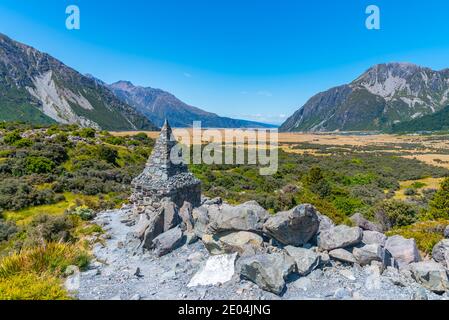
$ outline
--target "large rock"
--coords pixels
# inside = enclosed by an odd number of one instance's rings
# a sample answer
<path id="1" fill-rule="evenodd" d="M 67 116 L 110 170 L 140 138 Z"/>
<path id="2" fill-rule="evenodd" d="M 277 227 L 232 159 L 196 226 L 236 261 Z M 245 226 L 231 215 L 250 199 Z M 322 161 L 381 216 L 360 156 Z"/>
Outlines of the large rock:
<path id="1" fill-rule="evenodd" d="M 339 248 L 341 249 L 336 249 L 329 252 L 329 255 L 332 259 L 346 263 L 357 263 L 356 259 L 355 258 L 352 253 L 344 249 L 343 249 Z"/>
<path id="2" fill-rule="evenodd" d="M 437 262 L 438 262 L 447 267 L 449 267 L 449 239 L 444 239 L 434 246 L 432 253 L 432 258 Z"/>
<path id="3" fill-rule="evenodd" d="M 433 261 L 427 261 L 423 262 L 412 263 L 410 266 L 410 270 L 414 279 L 421 284 L 426 288 L 436 293 L 443 293 L 449 290 L 449 284 L 446 269 L 442 265 L 437 263 Z"/>
<path id="4" fill-rule="evenodd" d="M 164 217 L 163 210 L 158 210 L 160 211 L 155 212 L 151 215 L 149 219 L 150 219 L 148 227 L 146 229 L 144 236 L 143 243 L 143 247 L 146 249 L 152 249 L 154 239 L 158 236 L 164 232 Z"/>
<path id="5" fill-rule="evenodd" d="M 134 232 L 134 236 L 139 239 L 142 240 L 144 239 L 145 233 L 148 228 L 149 227 L 151 222 L 147 214 L 148 213 L 143 213 L 139 215 L 139 219 L 135 228 Z"/>
<path id="6" fill-rule="evenodd" d="M 198 207 L 200 208 L 195 208 L 192 212 L 192 217 L 194 221 L 194 233 L 200 238 L 204 237 L 202 236 L 207 233 L 207 227 L 209 223 L 209 213 L 207 208 L 205 207 Z"/>
<path id="7" fill-rule="evenodd" d="M 220 208 L 220 212 L 212 217 L 208 229 L 210 234 L 234 231 L 249 231 L 258 233 L 262 233 L 263 229 L 263 225 L 269 216 L 268 212 L 255 201 L 250 201 L 237 206 L 224 205 Z"/>
<path id="8" fill-rule="evenodd" d="M 361 242 L 363 235 L 362 230 L 358 227 L 354 227 L 352 228 L 344 225 L 340 225 L 333 228 L 321 232 L 318 238 L 318 244 L 321 249 L 330 251 L 336 249 L 340 248 L 344 248 L 357 245 Z"/>
<path id="9" fill-rule="evenodd" d="M 262 254 L 251 256 L 241 258 L 238 262 L 239 268 L 239 272 L 242 278 L 247 279 L 257 284 L 262 289 L 279 295 L 285 290 L 285 280 L 295 269 L 295 261 L 290 256 L 280 253 L 275 253 L 271 254 Z"/>
<path id="10" fill-rule="evenodd" d="M 153 248 L 155 254 L 160 257 L 169 253 L 183 245 L 184 241 L 185 241 L 183 233 L 179 226 L 161 234 L 153 240 L 152 250 Z"/>
<path id="11" fill-rule="evenodd" d="M 264 225 L 265 232 L 279 242 L 285 245 L 302 246 L 311 240 L 317 232 L 319 228 L 319 221 L 316 210 L 312 205 L 307 204 L 303 204 L 289 211 L 281 212 L 272 217 L 270 217 Z"/>
<path id="12" fill-rule="evenodd" d="M 182 226 L 185 231 L 191 234 L 194 230 L 194 220 L 192 214 L 192 205 L 188 202 L 184 202 L 184 203 L 180 210 L 179 211 L 179 216 L 182 222 Z"/>
<path id="13" fill-rule="evenodd" d="M 375 231 L 371 231 L 367 230 L 368 231 L 363 231 L 363 235 L 362 242 L 367 245 L 373 244 L 377 244 L 384 247 L 386 243 L 387 237 L 386 235 L 380 232 Z"/>
<path id="14" fill-rule="evenodd" d="M 320 262 L 320 255 L 311 250 L 307 249 L 290 246 L 287 246 L 285 249 L 288 254 L 295 260 L 297 268 L 299 275 L 303 276 L 307 275 L 319 266 Z"/>
<path id="15" fill-rule="evenodd" d="M 237 257 L 237 253 L 229 255 L 221 255 L 213 256 L 209 257 L 207 261 L 193 277 L 187 286 L 190 287 L 201 286 L 216 285 L 223 284 L 231 280 L 235 272 L 235 261 Z"/>
<path id="16" fill-rule="evenodd" d="M 260 235 L 250 232 L 242 231 L 219 235 L 215 235 L 205 234 L 202 240 L 205 246 L 211 254 L 215 255 L 219 254 L 230 253 L 239 253 L 241 256 L 245 253 L 253 254 L 259 251 L 263 248 L 263 239 Z"/>
<path id="17" fill-rule="evenodd" d="M 359 264 L 363 266 L 371 264 L 371 262 L 376 261 L 380 262 L 383 264 L 388 264 L 386 253 L 385 249 L 378 244 L 370 244 L 359 248 L 357 247 L 353 249 L 353 255 Z"/>
<path id="18" fill-rule="evenodd" d="M 366 219 L 362 214 L 358 213 L 357 213 L 350 217 L 350 219 L 354 225 L 359 227 L 364 230 L 374 231 L 381 232 L 382 230 L 382 228 L 381 227 Z"/>
<path id="19" fill-rule="evenodd" d="M 331 228 L 335 227 L 335 225 L 333 221 L 328 217 L 318 212 L 317 213 L 317 214 L 319 222 L 319 228 L 318 233 L 320 233 L 325 230 L 331 229 Z"/>
<path id="20" fill-rule="evenodd" d="M 421 257 L 417 248 L 415 239 L 406 239 L 401 236 L 396 235 L 388 238 L 385 245 L 385 249 L 389 251 L 395 260 L 399 267 L 402 267 L 412 263 L 421 261 Z"/>
<path id="21" fill-rule="evenodd" d="M 163 203 L 164 219 L 164 231 L 167 231 L 177 226 L 181 223 L 181 219 L 178 212 L 178 208 L 175 203 L 174 203 L 170 201 L 166 201 Z"/>

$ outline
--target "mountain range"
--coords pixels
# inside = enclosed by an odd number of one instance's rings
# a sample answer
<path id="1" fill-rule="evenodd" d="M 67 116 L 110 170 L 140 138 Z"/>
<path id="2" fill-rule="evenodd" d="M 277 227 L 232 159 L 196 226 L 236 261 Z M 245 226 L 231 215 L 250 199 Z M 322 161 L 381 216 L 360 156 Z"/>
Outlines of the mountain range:
<path id="1" fill-rule="evenodd" d="M 229 128 L 270 128 L 276 126 L 255 122 L 221 117 L 217 115 L 186 104 L 171 94 L 162 90 L 135 86 L 131 82 L 121 81 L 110 85 L 90 75 L 83 75 L 49 55 L 24 44 L 15 41 L 0 33 L 0 120 L 13 121 L 17 120 L 42 124 L 58 123 L 71 124 L 77 124 L 84 127 L 93 127 L 98 129 L 117 130 L 157 130 L 167 118 L 174 127 L 190 127 L 194 121 L 202 121 L 202 127 Z"/>
<path id="2" fill-rule="evenodd" d="M 202 127 L 225 128 L 272 128 L 276 126 L 257 122 L 221 117 L 217 115 L 189 105 L 181 101 L 172 94 L 162 90 L 149 87 L 134 86 L 130 81 L 120 81 L 107 86 L 115 93 L 115 95 L 124 102 L 130 105 L 143 114 L 154 123 L 159 126 L 163 125 L 165 119 L 168 119 L 173 127 L 191 127 L 194 121 L 201 121 Z"/>
<path id="3" fill-rule="evenodd" d="M 376 65 L 368 70 L 350 84 L 339 86 L 313 96 L 309 101 L 282 124 L 280 131 L 291 132 L 310 131 L 315 132 L 338 131 L 378 131 L 391 129 L 393 125 L 414 120 L 439 111 L 449 104 L 449 69 L 438 71 L 408 63 L 389 63 Z"/>

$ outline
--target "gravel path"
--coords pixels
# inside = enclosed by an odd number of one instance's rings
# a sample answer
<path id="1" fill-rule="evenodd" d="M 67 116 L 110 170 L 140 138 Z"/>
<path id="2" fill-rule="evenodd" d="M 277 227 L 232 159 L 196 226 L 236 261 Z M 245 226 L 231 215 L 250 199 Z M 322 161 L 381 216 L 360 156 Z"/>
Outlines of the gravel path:
<path id="1" fill-rule="evenodd" d="M 124 223 L 129 213 L 125 209 L 100 213 L 95 220 L 109 235 L 103 244 L 96 244 L 93 250 L 96 260 L 92 262 L 89 271 L 81 273 L 77 298 L 95 300 L 162 299 L 218 299 L 222 300 L 243 299 L 267 300 L 276 299 L 369 299 L 406 300 L 418 298 L 439 299 L 449 299 L 448 295 L 439 296 L 424 289 L 408 277 L 401 276 L 398 271 L 388 270 L 380 275 L 371 267 L 345 266 L 334 264 L 321 270 L 316 270 L 306 277 L 289 279 L 285 293 L 280 297 L 260 289 L 253 283 L 240 279 L 237 274 L 228 282 L 220 286 L 212 286 L 188 288 L 187 284 L 209 256 L 201 241 L 185 246 L 161 258 L 154 257 L 150 253 L 138 254 L 132 249 L 132 244 L 127 239 L 127 233 L 133 229 Z"/>

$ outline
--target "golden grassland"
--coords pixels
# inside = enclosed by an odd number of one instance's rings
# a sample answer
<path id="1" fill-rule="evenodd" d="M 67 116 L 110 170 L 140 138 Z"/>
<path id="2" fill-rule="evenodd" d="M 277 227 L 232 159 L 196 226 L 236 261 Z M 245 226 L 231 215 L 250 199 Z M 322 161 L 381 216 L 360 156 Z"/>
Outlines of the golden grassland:
<path id="1" fill-rule="evenodd" d="M 425 189 L 439 189 L 441 182 L 445 179 L 443 178 L 434 178 L 430 177 L 424 179 L 414 180 L 404 181 L 400 182 L 400 190 L 397 191 L 394 198 L 398 200 L 405 200 L 408 198 L 405 194 L 406 190 L 413 187 L 414 184 L 419 183 L 421 186 L 415 190 L 419 193 L 423 191 Z"/>
<path id="2" fill-rule="evenodd" d="M 353 134 L 347 135 L 327 133 L 279 133 L 278 138 L 279 146 L 286 152 L 301 154 L 308 154 L 324 156 L 331 154 L 329 148 L 338 147 L 342 149 L 346 148 L 350 152 L 352 148 L 375 147 L 375 150 L 361 150 L 358 152 L 376 152 L 393 153 L 405 158 L 416 159 L 430 165 L 442 167 L 449 169 L 449 139 L 434 139 L 435 136 L 423 135 L 392 135 L 388 134 L 366 135 L 361 135 Z M 159 136 L 159 132 L 132 131 L 130 132 L 111 132 L 116 136 L 123 136 L 134 135 L 142 132 L 146 134 L 151 138 L 155 139 Z M 294 147 L 303 144 L 309 144 L 327 147 L 329 152 L 324 152 L 319 150 L 307 148 L 298 149 Z M 174 135 L 178 136 L 187 130 L 192 134 L 192 129 L 174 129 Z M 235 135 L 241 137 L 245 136 L 245 130 L 239 129 L 235 129 Z M 222 132 L 224 129 L 216 129 Z"/>

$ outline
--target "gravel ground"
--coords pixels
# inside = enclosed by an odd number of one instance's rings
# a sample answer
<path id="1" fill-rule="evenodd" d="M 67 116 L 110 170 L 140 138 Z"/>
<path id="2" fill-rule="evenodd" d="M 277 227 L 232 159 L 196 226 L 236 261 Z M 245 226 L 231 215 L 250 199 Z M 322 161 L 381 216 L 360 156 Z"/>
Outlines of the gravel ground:
<path id="1" fill-rule="evenodd" d="M 209 256 L 201 241 L 183 247 L 159 259 L 149 253 L 136 253 L 126 236 L 133 228 L 123 223 L 129 213 L 127 210 L 106 211 L 98 215 L 96 221 L 109 235 L 103 244 L 96 244 L 93 251 L 96 258 L 92 263 L 88 271 L 81 273 L 77 298 L 84 300 L 109 300 L 180 299 L 196 300 L 201 299 L 215 299 L 222 300 L 245 299 L 259 300 L 284 299 L 304 300 L 309 299 L 359 299 L 382 300 L 437 299 L 449 299 L 448 295 L 439 296 L 424 289 L 410 278 L 390 269 L 379 275 L 373 267 L 345 266 L 334 263 L 322 269 L 315 270 L 306 277 L 291 278 L 287 284 L 287 289 L 281 297 L 262 290 L 249 281 L 241 280 L 236 273 L 230 282 L 217 286 L 204 286 L 188 288 L 187 284 Z"/>

